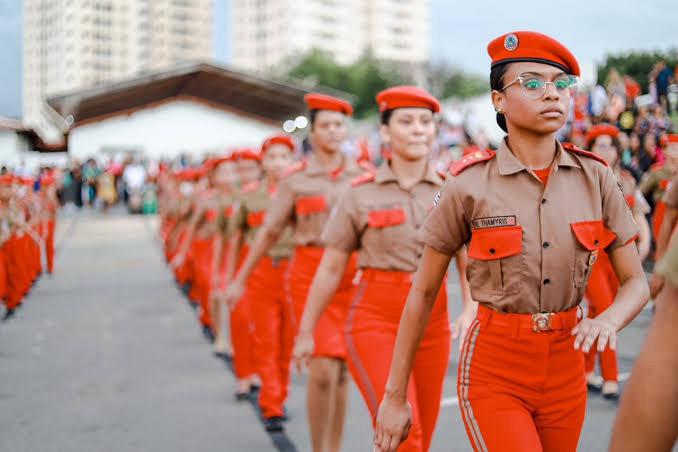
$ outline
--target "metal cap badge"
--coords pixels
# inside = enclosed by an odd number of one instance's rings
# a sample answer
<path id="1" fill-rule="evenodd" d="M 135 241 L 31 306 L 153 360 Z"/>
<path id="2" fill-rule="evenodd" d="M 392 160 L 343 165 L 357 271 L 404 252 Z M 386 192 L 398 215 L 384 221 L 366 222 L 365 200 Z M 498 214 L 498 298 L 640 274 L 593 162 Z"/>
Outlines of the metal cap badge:
<path id="1" fill-rule="evenodd" d="M 511 51 L 517 50 L 519 42 L 518 38 L 515 34 L 511 33 L 511 34 L 506 35 L 504 42 L 504 46 L 506 50 Z"/>

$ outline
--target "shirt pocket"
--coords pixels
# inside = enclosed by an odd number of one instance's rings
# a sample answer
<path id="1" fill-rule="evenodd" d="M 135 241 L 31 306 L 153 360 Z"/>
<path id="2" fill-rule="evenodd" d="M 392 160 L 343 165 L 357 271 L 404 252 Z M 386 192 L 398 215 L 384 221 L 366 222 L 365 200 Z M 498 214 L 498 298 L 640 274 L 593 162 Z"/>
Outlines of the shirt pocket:
<path id="1" fill-rule="evenodd" d="M 474 296 L 479 301 L 493 301 L 507 294 L 519 291 L 522 285 L 524 266 L 524 260 L 522 252 L 522 225 L 476 229 L 473 230 L 468 250 L 469 262 L 467 274 Z"/>
<path id="2" fill-rule="evenodd" d="M 571 228 L 576 238 L 573 274 L 574 283 L 576 287 L 584 287 L 587 283 L 593 266 L 597 259 L 598 253 L 603 250 L 613 242 L 617 235 L 606 228 L 602 220 L 594 220 L 592 221 L 587 221 L 571 223 Z"/>
<path id="3" fill-rule="evenodd" d="M 265 217 L 265 211 L 258 211 L 256 212 L 252 212 L 248 213 L 247 218 L 247 223 L 250 228 L 255 228 L 260 226 L 263 224 Z"/>
<path id="4" fill-rule="evenodd" d="M 368 213 L 368 220 L 367 218 L 368 227 L 375 228 L 386 228 L 399 225 L 405 223 L 406 219 L 406 215 L 404 209 L 389 209 L 387 210 L 373 210 Z"/>
<path id="5" fill-rule="evenodd" d="M 321 195 L 313 195 L 309 196 L 301 196 L 296 199 L 295 208 L 297 216 L 307 216 L 319 213 L 326 212 L 328 209 L 328 204 L 326 198 Z"/>

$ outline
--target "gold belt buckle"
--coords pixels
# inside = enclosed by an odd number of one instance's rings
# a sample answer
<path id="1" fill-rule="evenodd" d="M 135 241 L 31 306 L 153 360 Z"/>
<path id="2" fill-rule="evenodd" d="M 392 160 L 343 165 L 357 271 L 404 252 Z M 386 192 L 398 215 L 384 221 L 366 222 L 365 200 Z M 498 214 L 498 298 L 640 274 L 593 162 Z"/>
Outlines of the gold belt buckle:
<path id="1" fill-rule="evenodd" d="M 552 327 L 552 313 L 538 313 L 532 315 L 532 326 L 533 332 L 541 332 L 550 331 Z"/>

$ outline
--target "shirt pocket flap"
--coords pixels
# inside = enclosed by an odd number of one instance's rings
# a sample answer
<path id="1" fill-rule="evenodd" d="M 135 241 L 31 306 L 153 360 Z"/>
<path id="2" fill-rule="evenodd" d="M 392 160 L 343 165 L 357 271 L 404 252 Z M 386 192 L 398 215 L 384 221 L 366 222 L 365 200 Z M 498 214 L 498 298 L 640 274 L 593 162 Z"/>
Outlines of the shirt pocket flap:
<path id="1" fill-rule="evenodd" d="M 248 213 L 247 218 L 247 224 L 251 227 L 257 227 L 262 225 L 264 221 L 265 215 L 265 211 L 259 211 L 257 212 L 252 212 Z"/>
<path id="2" fill-rule="evenodd" d="M 605 227 L 602 220 L 596 220 L 594 221 L 588 221 L 573 223 L 572 222 L 571 227 L 579 243 L 585 248 L 590 251 L 602 250 L 613 242 L 617 235 Z"/>
<path id="3" fill-rule="evenodd" d="M 309 196 L 299 197 L 296 201 L 296 211 L 297 215 L 308 215 L 327 211 L 328 208 L 326 200 L 324 196 L 320 195 L 321 196 Z"/>
<path id="4" fill-rule="evenodd" d="M 406 220 L 406 215 L 404 209 L 391 209 L 387 210 L 373 210 L 368 213 L 368 227 L 381 228 L 403 224 Z"/>
<path id="5" fill-rule="evenodd" d="M 224 215 L 226 218 L 230 218 L 233 217 L 234 213 L 234 210 L 232 206 L 230 206 L 224 209 Z"/>
<path id="6" fill-rule="evenodd" d="M 216 220 L 218 215 L 216 209 L 208 209 L 205 213 L 205 217 L 207 221 L 211 222 Z"/>
<path id="7" fill-rule="evenodd" d="M 515 255 L 520 253 L 522 249 L 522 226 L 517 225 L 515 226 L 509 226 L 478 229 L 473 230 L 468 252 L 469 257 L 481 260 L 492 260 L 499 259 Z"/>

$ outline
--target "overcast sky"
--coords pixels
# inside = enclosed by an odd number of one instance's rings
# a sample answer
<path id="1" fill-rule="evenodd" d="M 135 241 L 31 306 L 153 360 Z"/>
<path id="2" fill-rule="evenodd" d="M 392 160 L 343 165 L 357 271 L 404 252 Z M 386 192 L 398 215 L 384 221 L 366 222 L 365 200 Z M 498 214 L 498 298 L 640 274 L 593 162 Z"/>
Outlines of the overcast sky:
<path id="1" fill-rule="evenodd" d="M 601 61 L 606 54 L 632 50 L 664 50 L 678 46 L 678 0 L 545 0 L 532 2 L 475 0 L 462 1 L 452 0 L 432 0 L 432 59 L 446 61 L 470 72 L 488 74 L 489 58 L 486 53 L 486 43 L 503 32 L 528 29 L 546 33 L 565 43 L 584 65 Z M 0 0 L 0 116 L 21 116 L 21 0 Z M 230 56 L 229 27 L 229 0 L 215 0 L 215 59 L 227 64 Z"/>

